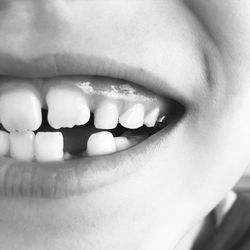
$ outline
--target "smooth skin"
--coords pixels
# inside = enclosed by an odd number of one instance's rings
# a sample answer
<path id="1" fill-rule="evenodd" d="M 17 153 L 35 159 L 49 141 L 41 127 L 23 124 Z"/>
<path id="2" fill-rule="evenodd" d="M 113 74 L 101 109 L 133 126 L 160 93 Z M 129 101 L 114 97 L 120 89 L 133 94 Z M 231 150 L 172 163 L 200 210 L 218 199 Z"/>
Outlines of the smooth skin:
<path id="1" fill-rule="evenodd" d="M 0 52 L 26 60 L 50 52 L 78 53 L 92 56 L 107 57 L 119 62 L 148 71 L 167 82 L 190 100 L 186 117 L 170 136 L 164 136 L 153 152 L 141 156 L 140 161 L 128 160 L 120 163 L 121 167 L 125 164 L 143 165 L 140 171 L 118 182 L 79 196 L 61 200 L 48 200 L 32 198 L 0 198 L 0 249 L 38 249 L 131 250 L 172 250 L 189 230 L 206 216 L 235 184 L 243 173 L 250 160 L 250 88 L 249 84 L 250 74 L 250 2 L 245 0 L 192 0 L 188 1 L 166 0 L 75 0 L 71 1 L 63 0 L 0 0 Z"/>

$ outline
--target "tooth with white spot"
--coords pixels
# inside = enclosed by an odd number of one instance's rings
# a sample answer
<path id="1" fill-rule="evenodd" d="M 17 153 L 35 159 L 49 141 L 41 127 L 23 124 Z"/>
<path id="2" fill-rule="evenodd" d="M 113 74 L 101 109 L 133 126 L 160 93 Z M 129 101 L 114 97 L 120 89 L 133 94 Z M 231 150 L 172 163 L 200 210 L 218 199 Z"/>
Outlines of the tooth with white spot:
<path id="1" fill-rule="evenodd" d="M 9 136 L 10 144 L 10 156 L 13 158 L 20 160 L 25 160 L 29 161 L 33 159 L 34 155 L 34 136 L 35 138 L 34 132 L 30 131 L 21 132 L 17 132 L 13 131 L 15 132 L 11 132 Z"/>
<path id="2" fill-rule="evenodd" d="M 11 83 L 7 83 L 11 85 L 5 89 L 1 85 L 0 106 L 1 122 L 4 128 L 9 131 L 21 131 L 19 132 L 30 130 L 37 130 L 40 126 L 42 121 L 41 108 L 41 103 L 40 96 L 37 90 L 32 86 L 28 84 L 22 84 L 21 86 L 15 85 L 12 87 Z"/>
<path id="3" fill-rule="evenodd" d="M 9 152 L 9 133 L 8 133 L 4 131 L 0 130 L 0 155 L 7 155 Z"/>
<path id="4" fill-rule="evenodd" d="M 69 85 L 70 86 L 64 85 L 57 85 L 49 87 L 46 97 L 48 108 L 48 121 L 51 126 L 56 129 L 63 127 L 67 127 L 71 128 L 76 125 L 82 125 L 88 122 L 90 118 L 90 111 L 86 99 L 81 91 L 73 86 Z"/>
<path id="5" fill-rule="evenodd" d="M 38 132 L 35 137 L 35 141 L 34 145 L 35 149 L 35 154 L 36 160 L 41 162 L 48 161 L 62 161 L 64 156 L 63 149 L 63 136 L 61 132 Z"/>
<path id="6" fill-rule="evenodd" d="M 104 131 L 103 132 L 95 133 L 90 136 L 87 143 L 87 153 L 89 156 L 98 155 L 103 155 L 112 153 L 116 152 L 116 146 L 115 141 L 113 136 L 110 132 Z"/>
<path id="7" fill-rule="evenodd" d="M 160 110 L 159 107 L 157 107 L 152 110 L 145 116 L 144 123 L 147 127 L 154 127 L 159 115 Z"/>
<path id="8" fill-rule="evenodd" d="M 94 118 L 94 124 L 96 128 L 103 129 L 112 129 L 116 127 L 118 123 L 119 116 L 119 112 L 117 104 L 111 101 L 105 100 L 104 101 L 100 103 L 95 111 Z"/>
<path id="9" fill-rule="evenodd" d="M 144 114 L 145 110 L 143 105 L 139 103 L 132 106 L 121 115 L 119 119 L 120 124 L 124 127 L 132 129 L 135 129 L 140 127 L 143 126 L 144 120 Z"/>

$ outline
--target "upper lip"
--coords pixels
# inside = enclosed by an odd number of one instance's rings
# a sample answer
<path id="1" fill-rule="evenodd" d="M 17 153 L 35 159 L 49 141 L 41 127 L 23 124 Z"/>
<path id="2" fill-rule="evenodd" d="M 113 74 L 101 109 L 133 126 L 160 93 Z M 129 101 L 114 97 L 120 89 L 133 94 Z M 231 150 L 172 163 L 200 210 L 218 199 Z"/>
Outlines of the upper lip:
<path id="1" fill-rule="evenodd" d="M 28 59 L 9 54 L 5 54 L 0 51 L 0 76 L 6 76 L 32 78 L 44 78 L 60 76 L 79 75 L 95 75 L 116 78 L 132 82 L 140 85 L 160 95 L 170 97 L 186 106 L 193 102 L 189 97 L 184 95 L 181 90 L 176 88 L 173 84 L 171 84 L 164 79 L 162 79 L 141 68 L 135 68 L 113 59 L 99 57 L 89 56 L 82 54 L 63 53 L 47 54 L 43 54 L 38 57 L 33 57 Z"/>

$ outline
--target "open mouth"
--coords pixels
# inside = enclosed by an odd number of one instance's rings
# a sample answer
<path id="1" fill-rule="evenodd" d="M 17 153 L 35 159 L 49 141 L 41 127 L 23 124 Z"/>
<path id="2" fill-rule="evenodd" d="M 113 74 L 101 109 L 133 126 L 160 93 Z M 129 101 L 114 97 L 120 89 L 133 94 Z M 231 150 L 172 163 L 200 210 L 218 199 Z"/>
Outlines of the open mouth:
<path id="1" fill-rule="evenodd" d="M 6 195 L 53 197 L 63 197 L 77 193 L 85 188 L 79 187 L 79 171 L 85 176 L 88 171 L 98 165 L 98 161 L 103 160 L 104 167 L 97 172 L 104 171 L 110 168 L 110 161 L 118 154 L 136 148 L 138 144 L 145 143 L 162 130 L 171 130 L 185 114 L 185 106 L 171 97 L 162 96 L 131 82 L 115 78 L 100 76 L 86 76 L 67 76 L 36 78 L 8 77 L 4 76 L 0 77 L 0 145 L 1 167 L 0 171 L 1 177 L 0 184 L 1 192 Z M 72 172 L 77 180 L 72 182 Z M 110 158 L 105 164 L 106 157 Z M 58 178 L 63 173 L 63 178 Z M 62 184 L 58 185 L 59 180 Z"/>

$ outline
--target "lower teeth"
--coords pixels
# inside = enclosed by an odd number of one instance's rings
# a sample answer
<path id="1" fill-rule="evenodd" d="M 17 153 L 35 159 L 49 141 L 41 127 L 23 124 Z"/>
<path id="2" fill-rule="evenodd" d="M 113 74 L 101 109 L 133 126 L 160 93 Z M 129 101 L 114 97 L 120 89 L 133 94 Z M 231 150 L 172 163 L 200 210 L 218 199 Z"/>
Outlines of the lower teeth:
<path id="1" fill-rule="evenodd" d="M 46 162 L 53 161 L 64 161 L 79 157 L 85 157 L 97 155 L 102 155 L 114 153 L 123 150 L 127 149 L 139 143 L 145 136 L 139 135 L 146 130 L 151 130 L 153 129 L 144 127 L 139 129 L 134 130 L 135 134 L 120 125 L 119 125 L 114 129 L 107 131 L 96 129 L 94 125 L 94 118 L 92 114 L 90 121 L 86 124 L 81 126 L 76 126 L 72 128 L 63 128 L 56 130 L 50 126 L 47 120 L 47 111 L 43 110 L 43 121 L 38 131 L 12 132 L 8 133 L 0 124 L 0 155 L 7 156 L 18 160 Z"/>
<path id="2" fill-rule="evenodd" d="M 77 147 L 77 143 L 73 141 L 70 142 L 73 147 L 64 143 L 68 141 L 66 132 L 66 141 L 63 135 L 66 131 L 60 132 L 39 132 L 35 133 L 31 131 L 21 132 L 15 132 L 7 133 L 6 131 L 0 130 L 0 155 L 7 156 L 18 160 L 46 162 L 53 161 L 64 161 L 79 157 L 110 154 L 127 149 L 137 144 L 144 139 L 146 136 L 133 135 L 127 132 L 119 136 L 114 137 L 112 133 L 108 131 L 102 131 L 89 135 L 82 135 L 85 136 L 86 146 L 83 144 Z M 78 133 L 79 128 L 74 128 L 65 130 L 73 130 L 76 129 Z M 119 132 L 112 131 L 114 134 Z"/>

